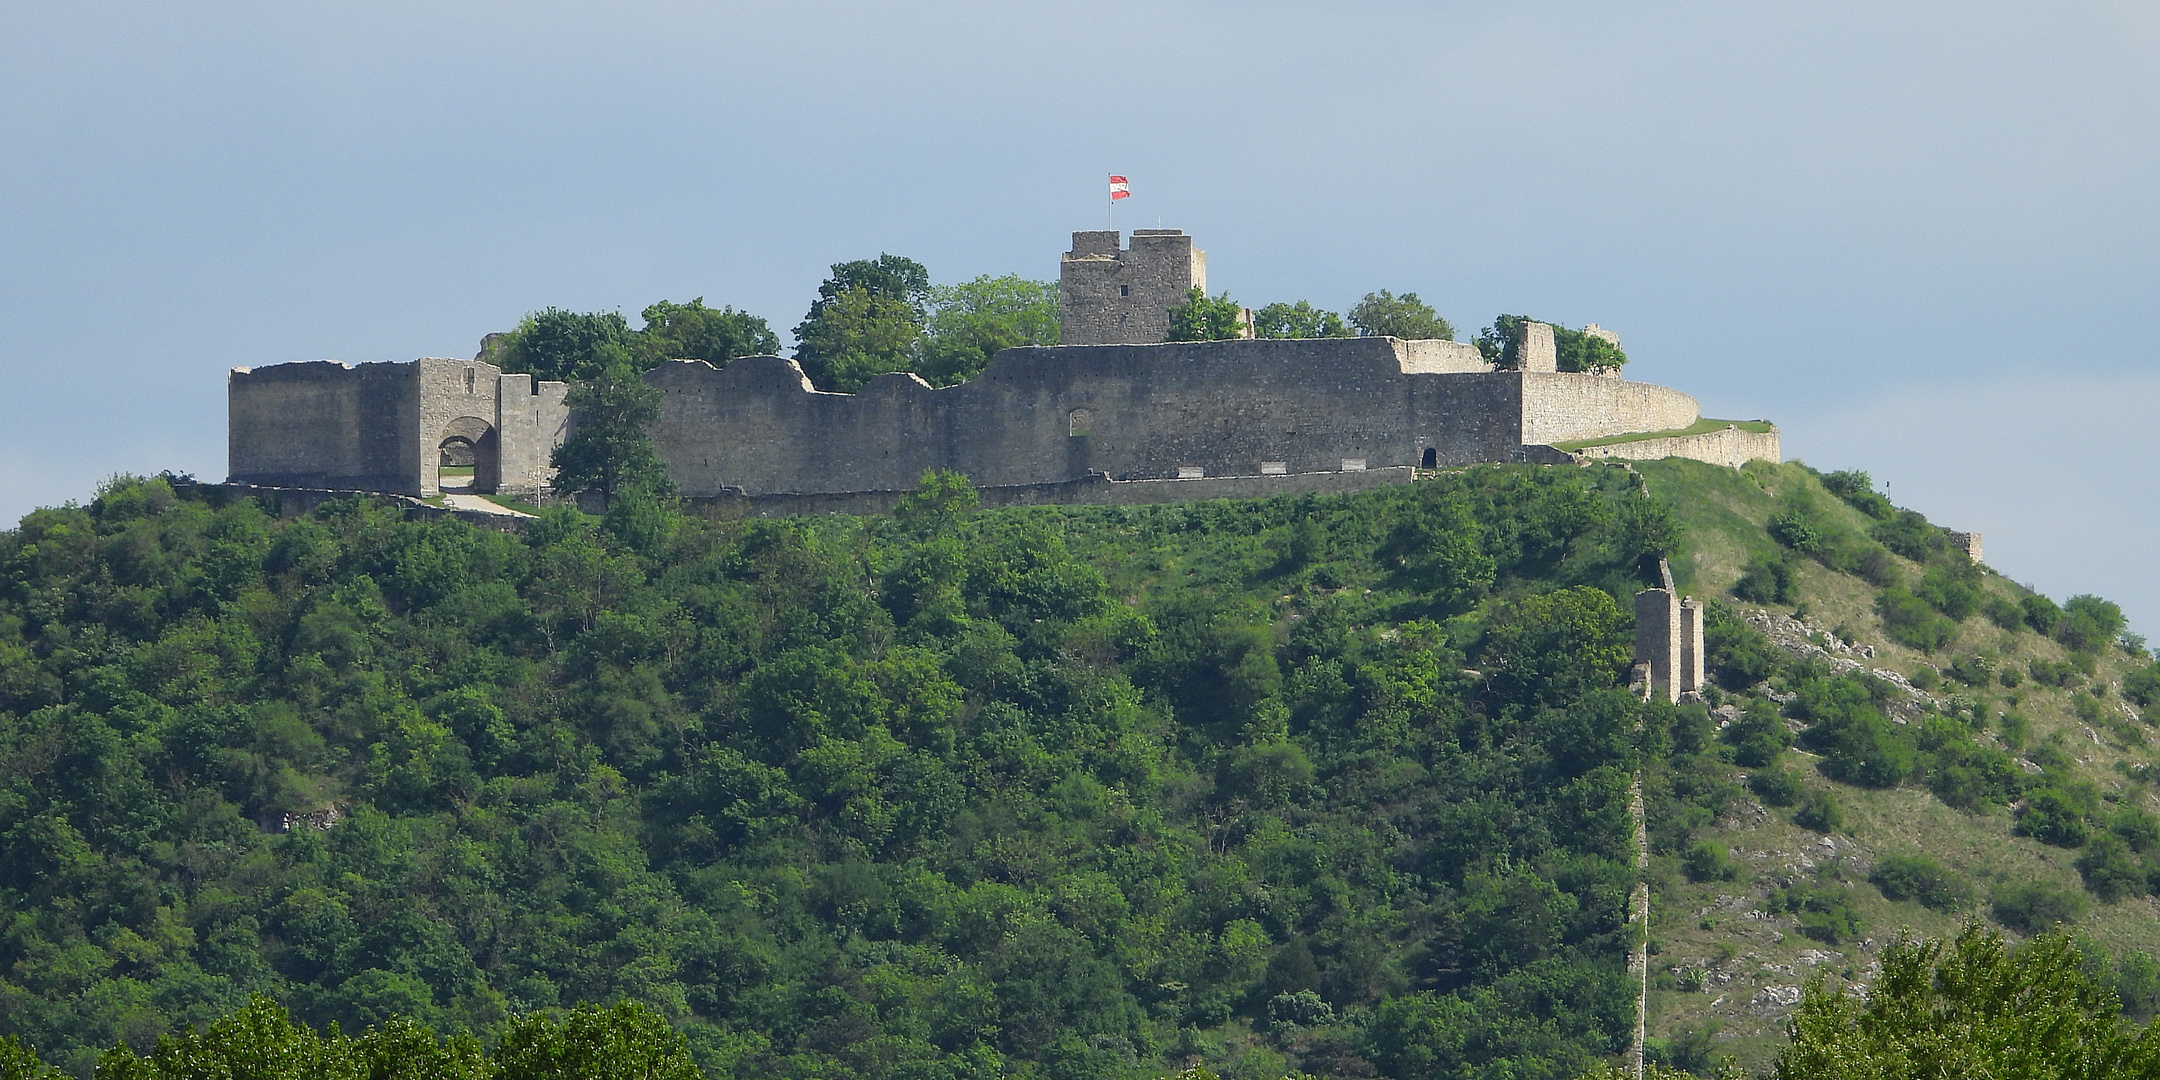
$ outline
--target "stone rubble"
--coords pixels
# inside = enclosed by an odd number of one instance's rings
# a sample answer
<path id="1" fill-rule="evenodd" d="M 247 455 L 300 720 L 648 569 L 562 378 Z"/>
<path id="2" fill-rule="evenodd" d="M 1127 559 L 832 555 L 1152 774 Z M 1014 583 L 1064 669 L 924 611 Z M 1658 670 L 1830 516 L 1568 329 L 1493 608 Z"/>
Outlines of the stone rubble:
<path id="1" fill-rule="evenodd" d="M 1763 609 L 1745 609 L 1740 613 L 1744 622 L 1766 635 L 1772 644 L 1788 653 L 1821 660 L 1837 672 L 1862 672 L 1889 683 L 1907 695 L 1902 708 L 1893 703 L 1893 719 L 1901 723 L 1920 712 L 1923 706 L 1941 707 L 1936 698 L 1914 686 L 1904 674 L 1885 668 L 1876 668 L 1861 661 L 1876 659 L 1875 646 L 1844 641 L 1828 629 L 1791 615 Z M 1791 700 L 1791 696 L 1765 688 L 1764 695 L 1779 704 Z M 1815 643 L 1818 635 L 1824 644 Z"/>

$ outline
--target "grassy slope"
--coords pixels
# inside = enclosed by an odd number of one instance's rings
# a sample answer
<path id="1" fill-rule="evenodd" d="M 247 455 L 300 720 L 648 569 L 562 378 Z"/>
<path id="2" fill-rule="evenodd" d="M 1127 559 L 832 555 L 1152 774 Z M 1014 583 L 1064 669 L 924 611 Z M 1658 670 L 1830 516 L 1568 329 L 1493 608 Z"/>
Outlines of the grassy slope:
<path id="1" fill-rule="evenodd" d="M 2075 853 L 2013 835 L 2007 810 L 1974 816 L 1946 806 L 1922 788 L 1872 790 L 1836 783 L 1836 794 L 1846 809 L 1847 827 L 1827 850 L 1819 834 L 1789 824 L 1790 812 L 1753 805 L 1721 822 L 1712 838 L 1727 844 L 1745 869 L 1741 881 L 1698 885 L 1669 870 L 1652 931 L 1659 948 L 1652 971 L 1706 967 L 1712 974 L 1704 993 L 1654 992 L 1650 1027 L 1655 1034 L 1713 1022 L 1723 1027 L 1722 1048 L 1759 1066 L 1783 1040 L 1784 1010 L 1749 1007 L 1759 987 L 1801 985 L 1811 973 L 1825 973 L 1832 984 L 1868 980 L 1875 950 L 1902 930 L 1937 936 L 1956 932 L 1962 918 L 1887 899 L 1865 881 L 1871 862 L 1884 855 L 1926 854 L 1971 878 L 1982 895 L 2008 882 L 2046 877 L 2076 888 Z M 1863 532 L 1868 519 L 1830 495 L 1799 465 L 1756 465 L 1744 472 L 1686 460 L 1638 463 L 1652 491 L 1670 502 L 1689 530 L 1684 553 L 1672 563 L 1677 585 L 1696 596 L 1732 600 L 1729 592 L 1751 554 L 1771 550 L 1764 526 L 1785 495 L 1801 484 L 1815 488 L 1818 503 Z M 1990 652 L 2021 667 L 2029 658 L 2063 659 L 2064 647 L 2030 632 L 2005 632 L 1978 615 L 1964 623 L 1952 645 L 1931 657 L 1888 641 L 1872 606 L 1877 591 L 1864 581 L 1808 562 L 1801 573 L 1794 607 L 1779 608 L 1878 649 L 1872 666 L 1903 672 L 1977 652 Z M 2010 697 L 2032 723 L 2031 745 L 2054 740 L 2110 800 L 2133 800 L 2160 811 L 2152 788 L 2126 779 L 2117 764 L 2154 761 L 2150 748 L 2118 743 L 2082 724 L 2070 710 L 2072 689 L 2043 689 L 2028 681 L 2016 690 L 1956 688 L 1960 693 L 1988 695 L 1998 714 Z M 1854 887 L 1870 942 L 1830 947 L 1797 935 L 1790 915 L 1763 918 L 1763 900 L 1773 889 L 1814 873 L 1814 867 L 1833 857 Z M 2160 949 L 2160 905 L 2149 897 L 2097 904 L 2078 928 L 2112 952 Z M 2131 658 L 2114 649 L 2099 662 L 2101 679 L 2117 685 Z M 2028 591 L 1991 572 L 1987 589 L 2014 598 Z M 1812 785 L 1834 786 L 1811 769 L 1815 757 L 1793 751 Z M 1900 560 L 1907 580 L 1918 580 L 1919 568 Z"/>
<path id="2" fill-rule="evenodd" d="M 1761 434 L 1771 430 L 1775 426 L 1767 421 L 1746 421 L 1703 418 L 1686 428 L 1649 432 L 1629 433 L 1593 439 L 1578 440 L 1554 444 L 1557 449 L 1570 450 L 1708 433 L 1732 427 L 1751 433 Z"/>

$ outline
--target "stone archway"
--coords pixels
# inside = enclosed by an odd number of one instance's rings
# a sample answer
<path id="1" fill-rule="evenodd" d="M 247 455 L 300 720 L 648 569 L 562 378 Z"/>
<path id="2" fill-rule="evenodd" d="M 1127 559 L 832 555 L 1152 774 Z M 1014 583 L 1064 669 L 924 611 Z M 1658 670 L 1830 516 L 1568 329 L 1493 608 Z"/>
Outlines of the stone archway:
<path id="1" fill-rule="evenodd" d="M 452 420 L 442 428 L 436 450 L 437 488 L 443 491 L 470 491 L 480 493 L 494 493 L 500 482 L 499 441 L 496 429 L 488 421 L 475 417 L 463 416 Z"/>

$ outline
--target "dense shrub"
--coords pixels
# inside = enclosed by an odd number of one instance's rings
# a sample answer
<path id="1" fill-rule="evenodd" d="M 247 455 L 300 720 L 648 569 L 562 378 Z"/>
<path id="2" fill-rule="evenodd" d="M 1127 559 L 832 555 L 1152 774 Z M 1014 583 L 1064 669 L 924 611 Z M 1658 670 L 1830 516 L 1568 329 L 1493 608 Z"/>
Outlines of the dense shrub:
<path id="1" fill-rule="evenodd" d="M 2103 901 L 2112 902 L 2131 896 L 2142 894 L 2146 889 L 2147 869 L 2123 839 L 2110 832 L 2103 832 L 2092 836 L 2075 863 L 2087 888 Z"/>
<path id="2" fill-rule="evenodd" d="M 1721 739 L 1733 747 L 1735 760 L 1741 765 L 1753 768 L 1776 766 L 1782 752 L 1792 744 L 1792 737 L 1783 719 L 1772 704 L 1761 698 L 1749 699 L 1740 717 L 1727 726 L 1720 734 Z"/>
<path id="3" fill-rule="evenodd" d="M 1796 560 L 1788 553 L 1780 552 L 1751 559 L 1744 568 L 1742 575 L 1733 587 L 1733 595 L 1739 599 L 1759 604 L 1778 603 L 1790 603 L 1794 595 L 1794 580 L 1797 568 Z"/>
<path id="4" fill-rule="evenodd" d="M 2014 601 L 1998 596 L 1990 596 L 1982 603 L 1981 611 L 1992 623 L 2002 629 L 2012 631 L 2023 629 L 2025 624 L 2024 613 L 2021 607 Z"/>
<path id="5" fill-rule="evenodd" d="M 1962 622 L 1978 611 L 1984 597 L 1978 568 L 1967 560 L 1940 560 L 1929 567 L 1918 584 L 1914 586 L 1913 594 L 1926 602 L 1953 622 Z"/>
<path id="6" fill-rule="evenodd" d="M 1801 799 L 1805 791 L 1805 785 L 1797 773 L 1788 768 L 1770 768 L 1757 770 L 1748 778 L 1748 787 L 1766 806 L 1779 807 L 1792 806 Z"/>
<path id="7" fill-rule="evenodd" d="M 2004 925 L 2028 934 L 2035 934 L 2081 919 L 2089 908 L 2089 902 L 2082 892 L 2047 881 L 2032 881 L 2007 885 L 1994 893 L 1990 907 L 1994 918 Z"/>
<path id="8" fill-rule="evenodd" d="M 1732 861 L 1725 846 L 1717 842 L 1704 840 L 1691 844 L 1683 856 L 1682 868 L 1690 880 L 1696 882 L 1731 881 L 1738 877 L 1739 869 Z"/>
<path id="9" fill-rule="evenodd" d="M 1948 542 L 1941 530 L 1928 523 L 1925 517 L 1913 511 L 1903 510 L 1873 526 L 1870 531 L 1871 537 L 1899 555 L 1917 562 L 1926 563 L 1948 550 Z"/>
<path id="10" fill-rule="evenodd" d="M 2028 663 L 2028 672 L 2035 683 L 2045 686 L 2057 688 L 2068 686 L 2077 680 L 2082 673 L 2078 664 L 2070 660 L 2060 661 L 2051 661 L 2039 658 L 2035 658 Z"/>
<path id="11" fill-rule="evenodd" d="M 1971 886 L 1966 880 L 1925 856 L 1889 856 L 1878 860 L 1870 872 L 1869 879 L 1889 899 L 1895 901 L 1914 901 L 1937 911 L 1952 912 L 1963 910 L 1973 902 Z"/>
<path id="12" fill-rule="evenodd" d="M 2107 817 L 2107 829 L 2129 845 L 2131 849 L 2140 853 L 2151 853 L 2160 848 L 2160 819 L 2140 807 L 2126 804 L 2118 807 Z"/>
<path id="13" fill-rule="evenodd" d="M 1832 833 L 1844 829 L 1844 818 L 1842 810 L 1831 791 L 1820 788 L 1808 788 L 1803 793 L 1793 819 L 1794 824 L 1821 833 Z"/>
<path id="14" fill-rule="evenodd" d="M 2050 785 L 2031 792 L 2017 815 L 2016 832 L 2055 846 L 2073 848 L 2084 846 L 2092 832 L 2085 818 L 2090 809 L 2089 800 L 2080 794 Z"/>
<path id="15" fill-rule="evenodd" d="M 1858 939 L 1863 932 L 1863 926 L 1849 890 L 1841 886 L 1819 885 L 1796 885 L 1773 892 L 1766 906 L 1773 912 L 1797 914 L 1799 933 L 1818 941 L 1833 945 Z"/>
<path id="16" fill-rule="evenodd" d="M 1815 679 L 1802 684 L 1789 708 L 1809 725 L 1799 741 L 1824 756 L 1823 770 L 1836 779 L 1871 787 L 1892 787 L 1916 777 L 1922 762 L 1910 735 L 1887 720 L 1868 684 L 1852 676 L 1835 679 Z"/>
<path id="17" fill-rule="evenodd" d="M 1877 597 L 1876 606 L 1885 628 L 1885 634 L 1898 643 L 1926 652 L 1932 652 L 1946 645 L 1955 636 L 1956 624 L 1938 612 L 1929 603 L 1917 596 L 1899 589 L 1885 589 Z"/>
<path id="18" fill-rule="evenodd" d="M 2062 619 L 2062 609 L 2046 596 L 2035 593 L 2023 596 L 2019 602 L 2026 624 L 2042 635 L 2052 636 Z"/>
<path id="19" fill-rule="evenodd" d="M 2150 663 L 2142 667 L 2134 669 L 2124 676 L 2121 685 L 2123 696 L 2143 708 L 2150 708 L 2160 701 L 2160 663 Z"/>
<path id="20" fill-rule="evenodd" d="M 2056 637 L 2073 651 L 2096 652 L 2113 643 L 2127 623 L 2118 604 L 2090 595 L 2079 595 L 2069 599 L 2063 606 L 2061 619 L 2055 630 Z"/>
<path id="21" fill-rule="evenodd" d="M 1896 513 L 1896 509 L 1887 498 L 1873 488 L 1871 477 L 1864 471 L 1836 471 L 1820 477 L 1825 489 L 1870 517 L 1879 520 L 1890 520 Z"/>
<path id="22" fill-rule="evenodd" d="M 1943 669 L 1943 673 L 1968 686 L 1983 686 L 1990 683 L 1994 665 L 1992 658 L 1976 655 L 1970 655 L 1959 658 Z"/>
<path id="23" fill-rule="evenodd" d="M 1727 689 L 1745 690 L 1766 680 L 1778 667 L 1779 653 L 1764 634 L 1745 623 L 1725 603 L 1713 601 L 1706 610 L 1705 641 L 1706 665 L 1714 679 Z"/>

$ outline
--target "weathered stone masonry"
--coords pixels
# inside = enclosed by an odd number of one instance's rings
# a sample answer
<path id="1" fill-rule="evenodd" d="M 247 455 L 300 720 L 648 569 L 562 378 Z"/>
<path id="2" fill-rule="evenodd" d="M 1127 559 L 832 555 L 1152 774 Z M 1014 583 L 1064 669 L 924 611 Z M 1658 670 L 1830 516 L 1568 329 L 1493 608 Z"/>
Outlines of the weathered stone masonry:
<path id="1" fill-rule="evenodd" d="M 1527 435 L 1548 431 L 1610 433 L 1686 426 L 1698 419 L 1695 401 L 1679 391 L 1588 374 L 1448 370 L 1460 353 L 1389 338 L 1355 338 L 1006 349 L 969 383 L 935 390 L 912 374 L 884 374 L 853 396 L 815 391 L 794 362 L 776 357 L 743 358 L 723 370 L 700 361 L 672 361 L 647 376 L 666 395 L 653 440 L 681 491 L 691 496 L 905 490 L 930 468 L 963 471 L 980 487 L 1074 481 L 1098 472 L 1119 480 L 1314 473 L 1523 459 Z"/>
<path id="2" fill-rule="evenodd" d="M 229 478 L 232 482 L 284 487 L 365 490 L 429 497 L 439 492 L 439 466 L 445 444 L 455 440 L 473 447 L 476 490 L 531 496 L 545 490 L 553 448 L 563 440 L 569 418 L 563 382 L 534 382 L 529 374 L 505 374 L 492 364 L 458 359 L 424 358 L 410 363 L 347 364 L 327 361 L 232 369 L 229 375 Z"/>
<path id="3" fill-rule="evenodd" d="M 645 377 L 665 393 L 653 440 L 682 493 L 746 513 L 820 512 L 884 506 L 933 468 L 966 473 L 992 504 L 1056 501 L 1130 502 L 1343 490 L 1408 480 L 1417 469 L 1491 461 L 1576 462 L 1550 444 L 1688 428 L 1700 415 L 1688 394 L 1615 376 L 1557 372 L 1551 327 L 1528 323 L 1521 344 L 1521 371 L 1495 372 L 1470 343 L 1369 338 L 1166 343 L 1169 309 L 1206 284 L 1206 258 L 1179 229 L 1136 230 L 1127 249 L 1116 232 L 1077 232 L 1061 263 L 1061 346 L 1004 350 L 971 382 L 935 390 L 911 373 L 880 375 L 856 395 L 817 392 L 791 359 L 743 357 L 722 368 L 697 360 L 666 363 Z M 547 488 L 550 456 L 571 425 L 562 383 L 538 383 L 481 361 L 426 358 L 406 364 L 299 363 L 230 372 L 230 481 L 283 489 L 362 490 L 431 498 L 441 490 L 441 464 L 472 462 L 475 490 L 534 496 Z M 1778 457 L 1777 438 L 1734 431 L 1628 443 L 1586 452 L 1612 457 L 1686 456 L 1738 465 L 1751 456 Z"/>

